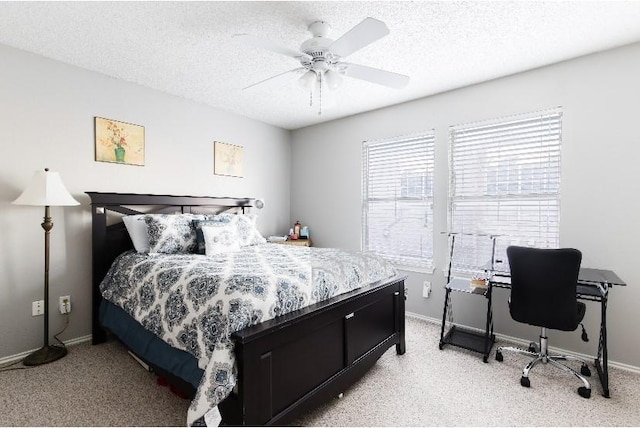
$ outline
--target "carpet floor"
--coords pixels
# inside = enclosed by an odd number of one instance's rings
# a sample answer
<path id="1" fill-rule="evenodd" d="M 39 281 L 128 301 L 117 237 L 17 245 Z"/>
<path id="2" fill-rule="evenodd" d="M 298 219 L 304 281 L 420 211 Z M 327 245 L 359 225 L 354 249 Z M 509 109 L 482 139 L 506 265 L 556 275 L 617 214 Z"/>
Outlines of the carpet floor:
<path id="1" fill-rule="evenodd" d="M 585 400 L 577 394 L 578 380 L 547 365 L 536 366 L 530 373 L 531 388 L 520 387 L 521 368 L 529 361 L 526 357 L 505 353 L 504 363 L 497 363 L 492 356 L 486 365 L 478 354 L 451 347 L 438 350 L 439 326 L 413 318 L 407 318 L 407 353 L 401 356 L 396 355 L 395 348 L 390 349 L 366 375 L 344 393 L 343 398 L 336 398 L 294 422 L 300 426 L 640 426 L 640 374 L 610 368 L 610 399 L 601 396 L 602 389 L 596 376 L 592 377 L 592 397 Z M 158 385 L 154 375 L 146 371 L 133 360 L 119 343 L 113 341 L 96 347 L 86 343 L 69 347 L 69 353 L 65 358 L 47 365 L 21 370 L 0 372 L 0 426 L 185 426 L 189 401 L 176 396 L 166 387 Z"/>

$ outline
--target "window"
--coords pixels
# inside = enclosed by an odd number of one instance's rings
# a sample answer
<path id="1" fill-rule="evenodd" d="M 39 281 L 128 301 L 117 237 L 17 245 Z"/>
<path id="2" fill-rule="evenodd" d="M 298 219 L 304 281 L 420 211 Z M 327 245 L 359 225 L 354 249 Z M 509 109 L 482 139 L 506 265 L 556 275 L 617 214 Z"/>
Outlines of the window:
<path id="1" fill-rule="evenodd" d="M 520 245 L 548 248 L 558 247 L 559 243 L 561 112 L 557 109 L 504 121 L 464 126 L 454 126 L 450 128 L 450 168 L 449 231 L 464 234 L 457 237 L 453 266 L 456 271 L 474 271 L 491 260 L 491 240 L 485 235 L 498 235 L 496 242 L 496 259 L 503 261 L 506 268 L 506 246 L 511 245 Z"/>
<path id="2" fill-rule="evenodd" d="M 407 137 L 401 137 L 378 141 L 363 142 L 363 220 L 362 224 L 363 250 L 371 251 L 403 266 L 426 269 L 432 267 L 433 247 L 433 219 L 432 214 L 434 154 L 435 136 L 432 130 L 430 134 Z"/>

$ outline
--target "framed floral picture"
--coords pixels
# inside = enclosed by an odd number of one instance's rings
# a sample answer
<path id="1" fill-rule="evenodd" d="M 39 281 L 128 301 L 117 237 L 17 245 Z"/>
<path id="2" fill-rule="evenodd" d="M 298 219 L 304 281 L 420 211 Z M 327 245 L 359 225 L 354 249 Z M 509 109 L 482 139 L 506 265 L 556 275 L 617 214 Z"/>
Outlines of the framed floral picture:
<path id="1" fill-rule="evenodd" d="M 143 126 L 133 124 L 99 117 L 95 117 L 95 161 L 119 163 L 122 164 L 143 166 L 145 157 L 145 135 Z"/>
<path id="2" fill-rule="evenodd" d="M 244 147 L 216 141 L 214 143 L 214 174 L 236 177 L 243 177 Z"/>

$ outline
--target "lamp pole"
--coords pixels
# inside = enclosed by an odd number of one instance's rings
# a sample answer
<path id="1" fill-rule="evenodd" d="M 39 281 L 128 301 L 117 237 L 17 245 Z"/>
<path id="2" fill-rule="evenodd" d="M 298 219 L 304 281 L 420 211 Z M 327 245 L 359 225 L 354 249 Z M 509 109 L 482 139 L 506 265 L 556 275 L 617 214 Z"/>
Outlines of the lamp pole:
<path id="1" fill-rule="evenodd" d="M 45 233 L 44 257 L 45 255 L 44 278 L 44 343 L 43 347 L 26 357 L 23 361 L 24 366 L 34 366 L 49 363 L 57 360 L 63 357 L 67 354 L 66 348 L 61 346 L 49 346 L 49 277 L 50 255 L 50 232 L 54 225 L 50 215 L 50 206 L 46 204 L 44 220 L 41 225 Z"/>
<path id="2" fill-rule="evenodd" d="M 45 208 L 45 214 L 43 223 L 41 225 L 45 233 L 45 241 L 44 249 L 45 253 L 44 270 L 44 346 L 49 347 L 49 318 L 48 314 L 49 304 L 49 276 L 50 254 L 50 232 L 53 227 L 53 223 L 50 214 L 50 206 L 46 205 Z"/>
<path id="3" fill-rule="evenodd" d="M 32 366 L 49 363 L 64 357 L 68 353 L 62 341 L 59 345 L 49 345 L 49 281 L 50 259 L 50 232 L 54 225 L 50 213 L 50 206 L 62 206 L 79 205 L 79 202 L 72 197 L 64 186 L 58 172 L 50 172 L 47 167 L 42 171 L 36 171 L 29 185 L 17 199 L 11 203 L 18 205 L 45 206 L 44 220 L 41 224 L 45 234 L 44 298 L 44 346 L 23 359 L 23 365 Z"/>

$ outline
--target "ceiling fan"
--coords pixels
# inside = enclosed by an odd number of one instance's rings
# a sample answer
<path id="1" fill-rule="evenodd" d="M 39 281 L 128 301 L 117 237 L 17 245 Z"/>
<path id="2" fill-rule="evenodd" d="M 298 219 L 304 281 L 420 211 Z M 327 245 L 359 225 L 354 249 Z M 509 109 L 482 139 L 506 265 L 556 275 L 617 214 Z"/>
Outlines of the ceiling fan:
<path id="1" fill-rule="evenodd" d="M 343 60 L 347 56 L 387 35 L 390 31 L 384 22 L 368 17 L 358 24 L 335 41 L 327 37 L 331 28 L 327 22 L 321 21 L 315 21 L 307 28 L 313 37 L 303 42 L 298 50 L 280 46 L 263 38 L 247 34 L 237 34 L 232 37 L 237 40 L 252 46 L 263 48 L 295 59 L 300 62 L 300 66 L 260 81 L 246 87 L 242 90 L 250 88 L 285 74 L 294 72 L 303 73 L 297 82 L 302 86 L 311 91 L 311 105 L 313 105 L 313 91 L 316 90 L 319 96 L 319 115 L 322 111 L 322 96 L 323 86 L 327 86 L 331 89 L 336 89 L 342 84 L 342 76 L 363 80 L 396 89 L 404 88 L 410 80 L 408 76 L 362 65 L 350 63 Z"/>

